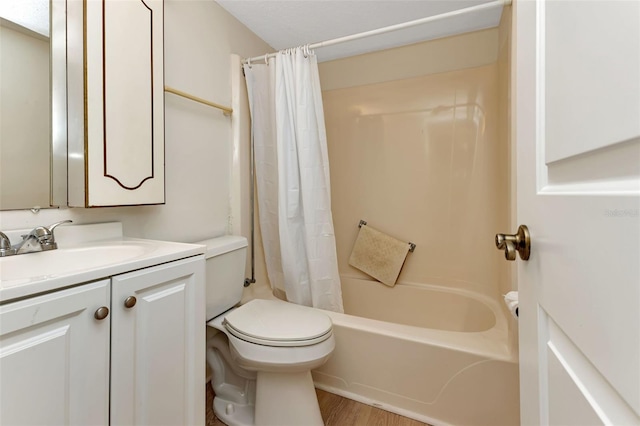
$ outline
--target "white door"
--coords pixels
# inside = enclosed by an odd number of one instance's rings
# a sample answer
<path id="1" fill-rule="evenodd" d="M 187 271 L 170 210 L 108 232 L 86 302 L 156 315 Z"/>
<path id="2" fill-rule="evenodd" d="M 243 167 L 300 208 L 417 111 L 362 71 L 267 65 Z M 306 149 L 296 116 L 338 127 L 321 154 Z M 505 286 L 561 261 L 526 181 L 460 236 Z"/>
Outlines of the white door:
<path id="1" fill-rule="evenodd" d="M 533 245 L 529 262 L 518 260 L 520 307 L 521 416 L 525 425 L 589 425 L 593 424 L 640 425 L 640 9 L 640 1 L 541 1 L 521 0 L 514 3 L 515 52 L 515 138 L 517 146 L 517 221 L 529 227 Z"/>
<path id="2" fill-rule="evenodd" d="M 0 424 L 5 425 L 109 425 L 109 324 L 108 310 L 110 296 L 108 279 L 89 284 L 0 306 Z M 101 308 L 100 314 L 96 319 L 96 311 Z"/>
<path id="3" fill-rule="evenodd" d="M 111 425 L 204 425 L 205 407 L 205 334 L 204 291 L 204 261 L 202 256 L 112 277 L 112 326 Z"/>

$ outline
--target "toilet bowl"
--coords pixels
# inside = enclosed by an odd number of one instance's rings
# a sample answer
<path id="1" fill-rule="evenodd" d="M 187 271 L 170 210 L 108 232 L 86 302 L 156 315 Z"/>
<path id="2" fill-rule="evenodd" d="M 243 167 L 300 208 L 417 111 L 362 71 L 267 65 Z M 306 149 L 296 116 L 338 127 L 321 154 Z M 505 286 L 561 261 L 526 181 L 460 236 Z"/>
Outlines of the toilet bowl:
<path id="1" fill-rule="evenodd" d="M 223 237 L 202 242 L 207 245 L 207 308 L 208 320 L 207 361 L 213 373 L 212 384 L 215 395 L 214 402 L 214 412 L 219 419 L 230 426 L 269 425 L 323 425 L 310 370 L 323 365 L 334 350 L 335 344 L 330 317 L 318 310 L 278 300 L 253 300 L 239 307 L 227 307 L 234 301 L 234 305 L 239 301 L 242 293 L 246 240 L 241 237 Z M 235 275 L 230 269 L 235 269 L 239 272 Z"/>

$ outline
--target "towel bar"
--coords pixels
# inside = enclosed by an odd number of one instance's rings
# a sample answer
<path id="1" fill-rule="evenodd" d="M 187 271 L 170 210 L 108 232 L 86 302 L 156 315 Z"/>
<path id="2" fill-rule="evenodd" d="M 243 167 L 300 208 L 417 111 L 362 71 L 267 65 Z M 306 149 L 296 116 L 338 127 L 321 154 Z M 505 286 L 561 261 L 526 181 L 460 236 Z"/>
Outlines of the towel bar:
<path id="1" fill-rule="evenodd" d="M 415 248 L 416 248 L 416 244 L 412 243 L 413 242 L 408 242 L 408 243 L 410 247 L 409 252 L 414 252 Z M 367 222 L 364 220 L 360 220 L 358 226 L 360 229 L 363 225 L 367 225 Z"/>

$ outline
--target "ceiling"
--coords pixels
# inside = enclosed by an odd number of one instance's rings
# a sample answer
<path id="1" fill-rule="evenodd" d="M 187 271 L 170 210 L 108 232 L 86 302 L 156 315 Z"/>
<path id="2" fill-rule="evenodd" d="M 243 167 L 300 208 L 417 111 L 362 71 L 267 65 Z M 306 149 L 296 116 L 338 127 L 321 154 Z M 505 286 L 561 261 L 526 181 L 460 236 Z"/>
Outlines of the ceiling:
<path id="1" fill-rule="evenodd" d="M 280 0 L 215 0 L 225 9 L 276 50 L 318 42 L 431 16 L 490 2 L 491 0 Z M 319 61 L 331 60 L 476 30 L 498 26 L 501 16 L 502 6 L 466 14 L 406 29 L 322 48 L 315 50 Z"/>
<path id="2" fill-rule="evenodd" d="M 49 37 L 49 0 L 0 0 L 0 19 L 19 25 L 24 28 L 31 30 L 47 38 Z"/>

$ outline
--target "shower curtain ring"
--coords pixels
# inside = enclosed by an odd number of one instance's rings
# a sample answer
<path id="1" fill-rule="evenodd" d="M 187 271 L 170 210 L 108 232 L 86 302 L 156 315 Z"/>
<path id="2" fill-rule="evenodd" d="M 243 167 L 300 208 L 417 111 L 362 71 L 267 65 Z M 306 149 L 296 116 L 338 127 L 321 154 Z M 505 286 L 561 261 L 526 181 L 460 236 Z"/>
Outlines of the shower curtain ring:
<path id="1" fill-rule="evenodd" d="M 249 69 L 252 69 L 251 60 L 251 58 L 248 58 L 247 60 L 247 64 Z"/>

